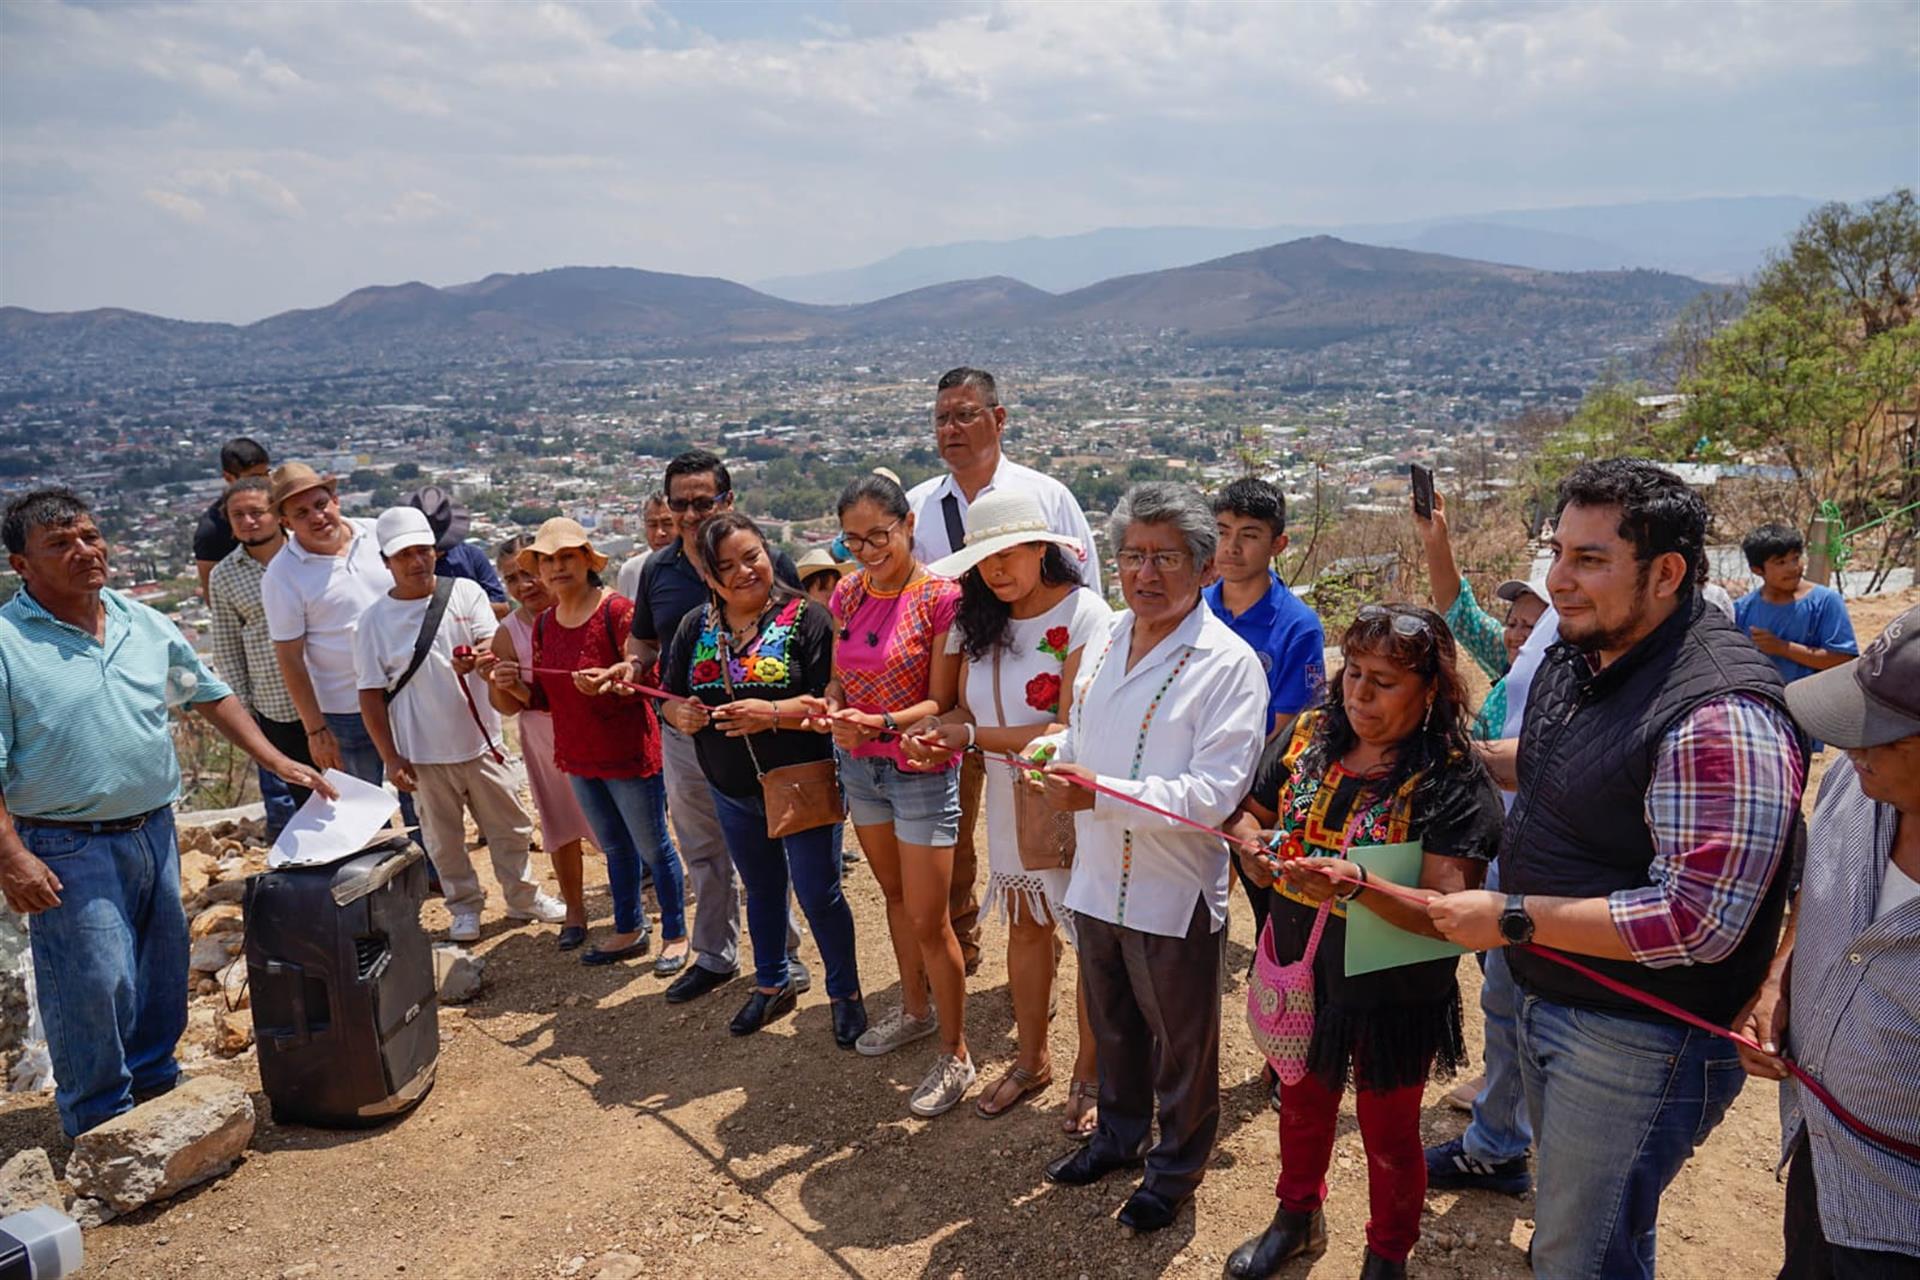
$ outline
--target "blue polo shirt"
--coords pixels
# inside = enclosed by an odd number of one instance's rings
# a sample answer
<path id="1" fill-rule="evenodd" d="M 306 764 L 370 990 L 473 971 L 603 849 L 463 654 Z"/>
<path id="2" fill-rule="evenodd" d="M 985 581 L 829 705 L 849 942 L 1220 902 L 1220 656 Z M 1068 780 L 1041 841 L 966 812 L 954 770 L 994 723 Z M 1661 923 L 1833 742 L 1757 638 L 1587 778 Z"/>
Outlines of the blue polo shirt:
<path id="1" fill-rule="evenodd" d="M 1317 704 L 1324 690 L 1324 629 L 1317 615 L 1271 570 L 1269 590 L 1263 598 L 1238 616 L 1230 615 L 1223 603 L 1223 584 L 1217 582 L 1203 591 L 1203 598 L 1212 611 L 1255 650 L 1266 673 L 1270 693 L 1268 727 L 1270 731 L 1276 717 L 1293 716 Z"/>
<path id="2" fill-rule="evenodd" d="M 490 602 L 503 605 L 507 600 L 506 592 L 494 566 L 483 549 L 472 542 L 461 542 L 439 554 L 436 560 L 435 573 L 441 577 L 470 579 L 481 586 Z"/>
<path id="3" fill-rule="evenodd" d="M 23 587 L 0 610 L 0 792 L 14 815 L 70 821 L 111 821 L 134 817 L 172 803 L 179 795 L 180 773 L 169 727 L 169 678 L 177 700 L 201 704 L 230 696 L 230 690 L 203 663 L 172 622 L 158 612 L 107 589 L 100 592 L 106 615 L 104 641 L 49 614 Z"/>
<path id="4" fill-rule="evenodd" d="M 710 598 L 707 585 L 687 555 L 682 541 L 678 540 L 648 556 L 641 572 L 631 629 L 634 638 L 656 642 L 663 650 L 675 634 L 682 618 L 689 612 L 706 604 Z M 785 552 L 773 549 L 776 578 L 796 590 L 802 588 L 793 562 Z"/>

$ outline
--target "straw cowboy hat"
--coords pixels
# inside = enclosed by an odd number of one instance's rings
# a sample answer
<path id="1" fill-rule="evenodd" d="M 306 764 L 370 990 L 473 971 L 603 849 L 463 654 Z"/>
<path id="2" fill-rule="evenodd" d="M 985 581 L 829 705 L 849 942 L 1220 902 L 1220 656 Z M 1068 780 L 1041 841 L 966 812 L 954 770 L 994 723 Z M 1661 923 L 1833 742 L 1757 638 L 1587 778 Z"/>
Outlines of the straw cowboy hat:
<path id="1" fill-rule="evenodd" d="M 332 492 L 338 491 L 336 476 L 330 473 L 322 475 L 305 463 L 289 462 L 272 471 L 269 498 L 270 508 L 277 514 L 286 500 L 297 494 L 316 487 L 323 487 Z"/>
<path id="2" fill-rule="evenodd" d="M 1051 542 L 1070 549 L 1078 556 L 1084 556 L 1084 549 L 1077 538 L 1055 532 L 1049 527 L 1038 501 L 1026 491 L 1012 490 L 990 492 L 971 505 L 967 513 L 965 547 L 927 567 L 933 574 L 957 579 L 986 558 L 1013 546 L 1037 542 Z"/>
<path id="3" fill-rule="evenodd" d="M 842 577 L 855 570 L 856 566 L 850 562 L 836 561 L 826 548 L 814 548 L 803 555 L 794 565 L 797 575 L 803 583 L 814 574 L 822 572 L 833 572 Z"/>
<path id="4" fill-rule="evenodd" d="M 533 542 L 518 553 L 518 561 L 521 567 L 529 572 L 536 571 L 538 556 L 554 556 L 564 549 L 577 547 L 585 550 L 592 571 L 598 571 L 606 567 L 609 558 L 594 548 L 587 532 L 577 521 L 564 517 L 554 517 L 544 522 L 540 527 Z"/>

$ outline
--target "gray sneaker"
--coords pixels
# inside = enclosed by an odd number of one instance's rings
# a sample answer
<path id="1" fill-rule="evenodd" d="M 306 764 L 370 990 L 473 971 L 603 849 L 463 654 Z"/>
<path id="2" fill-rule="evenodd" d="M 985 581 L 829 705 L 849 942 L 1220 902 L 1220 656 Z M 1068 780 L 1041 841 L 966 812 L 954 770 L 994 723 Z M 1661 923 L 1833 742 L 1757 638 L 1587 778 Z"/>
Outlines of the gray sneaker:
<path id="1" fill-rule="evenodd" d="M 930 1008 L 925 1018 L 914 1018 L 907 1015 L 903 1009 L 895 1009 L 860 1036 L 855 1045 L 856 1051 L 865 1056 L 881 1056 L 907 1044 L 934 1034 L 938 1029 L 937 1012 Z"/>
<path id="2" fill-rule="evenodd" d="M 924 1118 L 936 1117 L 951 1109 L 963 1098 L 976 1079 L 976 1069 L 969 1059 L 964 1060 L 952 1055 L 942 1053 L 909 1100 L 909 1109 L 914 1115 Z"/>

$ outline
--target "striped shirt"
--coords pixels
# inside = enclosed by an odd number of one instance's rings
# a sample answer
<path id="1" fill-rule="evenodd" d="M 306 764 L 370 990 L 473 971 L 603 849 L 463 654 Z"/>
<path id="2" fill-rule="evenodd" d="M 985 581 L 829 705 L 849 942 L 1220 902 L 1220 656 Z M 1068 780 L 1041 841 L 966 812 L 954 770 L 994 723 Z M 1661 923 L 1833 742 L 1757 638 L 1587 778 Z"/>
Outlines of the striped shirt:
<path id="1" fill-rule="evenodd" d="M 1659 749 L 1643 810 L 1655 849 L 1647 886 L 1613 893 L 1608 900 L 1613 924 L 1637 962 L 1655 968 L 1724 961 L 1744 938 L 1781 858 L 1786 855 L 1804 781 L 1804 768 L 1793 728 L 1784 712 L 1758 699 L 1735 695 L 1703 702 L 1669 731 Z"/>
<path id="2" fill-rule="evenodd" d="M 0 610 L 0 791 L 13 815 L 71 821 L 111 821 L 138 816 L 171 803 L 179 793 L 180 773 L 170 734 L 169 699 L 201 704 L 230 696 L 230 690 L 209 671 L 172 622 L 150 607 L 129 601 L 111 589 L 100 592 L 105 615 L 104 641 L 49 614 L 23 587 Z"/>
<path id="3" fill-rule="evenodd" d="M 1805 874 L 1796 907 L 1796 936 L 1789 975 L 1790 999 L 1786 1050 L 1842 1103 L 1869 1125 L 1906 1141 L 1920 1143 L 1920 953 L 1920 899 L 1910 900 L 1875 919 L 1899 817 L 1894 807 L 1865 797 L 1850 761 L 1842 758 L 1828 771 L 1809 828 Z M 1823 1233 L 1836 1246 L 1920 1255 L 1920 1166 L 1858 1138 L 1791 1079 L 1781 1085 L 1783 1164 L 1805 1128 L 1808 1137 Z"/>
<path id="4" fill-rule="evenodd" d="M 208 599 L 211 616 L 211 643 L 215 667 L 249 708 L 266 719 L 282 722 L 298 721 L 299 714 L 285 686 L 269 633 L 260 588 L 266 567 L 249 554 L 246 546 L 238 546 L 215 566 L 209 576 Z"/>

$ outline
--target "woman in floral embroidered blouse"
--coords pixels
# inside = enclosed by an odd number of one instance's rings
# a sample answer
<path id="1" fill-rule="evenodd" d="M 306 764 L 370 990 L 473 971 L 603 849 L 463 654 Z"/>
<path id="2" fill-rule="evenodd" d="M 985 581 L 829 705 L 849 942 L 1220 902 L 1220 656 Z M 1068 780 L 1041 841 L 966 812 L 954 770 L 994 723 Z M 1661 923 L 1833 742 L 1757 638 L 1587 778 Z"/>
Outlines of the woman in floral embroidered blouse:
<path id="1" fill-rule="evenodd" d="M 855 959 L 854 926 L 830 837 L 837 822 L 775 839 L 768 834 L 760 775 L 769 769 L 831 759 L 831 742 L 799 727 L 806 709 L 802 697 L 823 693 L 831 677 L 832 621 L 826 610 L 776 581 L 773 556 L 759 527 L 744 514 L 725 512 L 708 518 L 697 530 L 698 562 L 714 596 L 707 606 L 687 612 L 662 658 L 662 679 L 666 690 L 695 701 L 665 704 L 662 715 L 691 738 L 712 792 L 724 838 L 745 890 L 748 931 L 753 944 L 757 986 L 729 1027 L 734 1035 L 750 1034 L 795 1007 L 797 993 L 790 976 L 787 946 L 789 886 L 798 900 L 822 953 L 836 1043 L 850 1049 L 867 1026 Z"/>
<path id="2" fill-rule="evenodd" d="M 813 722 L 833 735 L 843 788 L 860 841 L 887 900 L 889 930 L 901 977 L 902 1007 L 876 1022 L 856 1045 L 863 1054 L 878 1055 L 939 1032 L 943 1049 L 908 1103 L 910 1111 L 925 1118 L 941 1114 L 959 1101 L 976 1076 L 964 1035 L 965 963 L 947 911 L 960 809 L 955 767 L 918 768 L 902 751 L 901 731 L 954 705 L 959 660 L 946 643 L 959 598 L 958 584 L 930 575 L 912 552 L 913 517 L 901 486 L 886 477 L 869 474 L 850 483 L 837 505 L 844 539 L 862 566 L 836 589 L 831 607 L 838 630 L 832 683 L 812 704 Z"/>
<path id="3" fill-rule="evenodd" d="M 1425 851 L 1418 886 L 1432 896 L 1477 887 L 1499 844 L 1503 814 L 1494 784 L 1472 753 L 1454 640 L 1439 615 L 1418 605 L 1366 605 L 1342 639 L 1343 669 L 1330 685 L 1326 707 L 1303 715 L 1290 736 L 1270 742 L 1241 811 L 1227 830 L 1245 839 L 1281 839 L 1278 861 L 1239 853 L 1248 875 L 1274 892 L 1267 928 L 1279 964 L 1302 957 L 1321 904 L 1334 901 L 1313 966 L 1316 1011 L 1306 1078 L 1281 1090 L 1279 1204 L 1269 1229 L 1243 1244 L 1228 1261 L 1230 1277 L 1270 1276 L 1285 1261 L 1325 1242 L 1323 1203 L 1341 1093 L 1350 1074 L 1367 1155 L 1370 1204 L 1366 1276 L 1399 1276 L 1418 1237 L 1427 1176 L 1419 1125 L 1423 1087 L 1436 1066 L 1449 1073 L 1464 1060 L 1456 958 L 1425 961 L 1349 977 L 1344 966 L 1347 904 L 1356 899 L 1395 926 L 1430 937 L 1439 936 L 1423 909 L 1370 889 L 1349 875 L 1344 860 L 1348 846 L 1418 841 Z"/>
<path id="4" fill-rule="evenodd" d="M 960 580 L 962 595 L 954 636 L 962 652 L 959 705 L 906 739 L 909 754 L 928 763 L 944 763 L 971 746 L 998 755 L 1023 753 L 1035 737 L 1064 728 L 1088 636 L 1104 632 L 1112 613 L 1100 596 L 1082 585 L 1077 540 L 1051 532 L 1038 502 L 1025 491 L 1011 489 L 984 494 L 968 509 L 966 548 L 929 568 Z M 1071 937 L 1071 917 L 1062 906 L 1070 872 L 1066 866 L 1030 870 L 1022 864 L 1016 822 L 1013 768 L 989 762 L 986 777 L 989 878 L 982 914 L 1000 910 L 1009 921 L 1007 966 L 1019 1047 L 1013 1067 L 978 1098 L 976 1109 L 984 1118 L 998 1117 L 1052 1082 L 1048 1037 L 1056 964 L 1056 923 Z M 1076 1137 L 1090 1137 L 1097 1124 L 1098 1083 L 1094 1042 L 1082 998 L 1076 998 L 1081 1031 L 1064 1128 Z"/>

